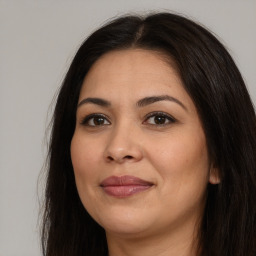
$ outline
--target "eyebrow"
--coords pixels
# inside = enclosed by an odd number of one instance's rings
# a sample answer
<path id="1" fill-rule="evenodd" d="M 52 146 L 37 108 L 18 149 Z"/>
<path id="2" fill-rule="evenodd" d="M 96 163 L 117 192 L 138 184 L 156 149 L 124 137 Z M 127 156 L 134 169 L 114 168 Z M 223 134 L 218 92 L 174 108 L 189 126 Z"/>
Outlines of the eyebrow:
<path id="1" fill-rule="evenodd" d="M 99 98 L 86 98 L 84 99 L 79 103 L 77 107 L 79 107 L 84 104 L 89 104 L 87 103 L 95 104 L 100 106 L 107 107 L 111 106 L 111 103 L 109 101 Z"/>
<path id="2" fill-rule="evenodd" d="M 167 95 L 161 95 L 159 96 L 152 96 L 143 98 L 139 100 L 136 104 L 139 107 L 143 107 L 152 104 L 156 102 L 163 101 L 169 101 L 174 102 L 181 106 L 183 109 L 187 111 L 187 109 L 185 105 L 182 102 L 175 98 L 171 96 Z M 98 105 L 104 107 L 109 107 L 111 106 L 111 102 L 101 98 L 86 98 L 79 102 L 77 107 L 79 107 L 84 104 L 93 104 Z"/>
<path id="3" fill-rule="evenodd" d="M 174 102 L 181 106 L 183 109 L 187 111 L 187 109 L 186 107 L 182 102 L 175 98 L 171 96 L 167 95 L 163 95 L 159 96 L 156 96 L 146 97 L 138 101 L 136 105 L 140 107 L 143 107 L 156 102 L 161 101 L 169 101 Z"/>

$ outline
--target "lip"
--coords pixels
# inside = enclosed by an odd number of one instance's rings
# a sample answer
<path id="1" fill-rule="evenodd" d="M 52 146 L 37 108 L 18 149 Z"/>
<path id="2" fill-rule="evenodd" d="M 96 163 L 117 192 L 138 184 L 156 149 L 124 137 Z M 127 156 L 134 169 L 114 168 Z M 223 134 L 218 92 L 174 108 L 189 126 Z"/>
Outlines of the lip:
<path id="1" fill-rule="evenodd" d="M 116 197 L 121 197 L 119 198 L 131 196 L 138 193 L 146 190 L 152 187 L 154 183 L 139 178 L 134 176 L 125 175 L 123 176 L 111 176 L 103 180 L 100 185 L 106 194 Z"/>

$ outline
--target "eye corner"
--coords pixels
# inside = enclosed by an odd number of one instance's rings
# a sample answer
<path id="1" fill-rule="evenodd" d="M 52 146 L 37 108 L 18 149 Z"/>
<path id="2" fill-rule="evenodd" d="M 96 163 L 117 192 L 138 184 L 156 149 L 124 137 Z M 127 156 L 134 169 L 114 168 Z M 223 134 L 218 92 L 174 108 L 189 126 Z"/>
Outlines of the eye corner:
<path id="1" fill-rule="evenodd" d="M 159 111 L 155 111 L 146 115 L 144 119 L 143 124 L 147 124 L 153 126 L 161 127 L 171 125 L 177 122 L 177 119 L 175 118 L 171 115 L 166 113 L 166 112 Z M 151 119 L 152 119 L 150 123 L 149 120 Z"/>
<path id="2" fill-rule="evenodd" d="M 94 113 L 87 115 L 80 120 L 79 124 L 86 127 L 93 128 L 102 127 L 108 125 L 112 124 L 111 123 L 106 115 L 98 113 Z"/>

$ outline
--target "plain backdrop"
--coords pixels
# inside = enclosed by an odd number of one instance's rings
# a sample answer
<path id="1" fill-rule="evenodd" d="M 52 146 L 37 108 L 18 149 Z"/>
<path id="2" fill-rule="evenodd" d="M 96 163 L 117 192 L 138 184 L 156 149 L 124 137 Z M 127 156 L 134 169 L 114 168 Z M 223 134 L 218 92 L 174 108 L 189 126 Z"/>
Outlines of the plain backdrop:
<path id="1" fill-rule="evenodd" d="M 74 54 L 85 37 L 112 17 L 128 13 L 146 13 L 150 11 L 172 11 L 184 14 L 210 28 L 227 47 L 234 58 L 245 80 L 254 102 L 256 101 L 256 0 L 133 0 L 126 1 L 116 0 L 83 0 L 59 0 L 32 0 L 28 1 L 22 0 L 0 0 L 0 256 L 41 256 L 40 250 L 38 218 L 39 210 L 39 199 L 43 189 L 43 177 L 38 184 L 38 177 L 46 155 L 45 131 L 52 112 L 50 105 L 57 89 L 60 85 Z"/>

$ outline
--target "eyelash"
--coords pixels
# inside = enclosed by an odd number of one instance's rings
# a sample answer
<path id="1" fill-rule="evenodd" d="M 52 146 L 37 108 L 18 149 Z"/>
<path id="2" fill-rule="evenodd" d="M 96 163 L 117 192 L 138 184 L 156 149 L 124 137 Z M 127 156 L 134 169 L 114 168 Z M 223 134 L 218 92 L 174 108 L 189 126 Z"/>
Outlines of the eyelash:
<path id="1" fill-rule="evenodd" d="M 150 124 L 148 125 L 159 126 L 164 126 L 169 125 L 176 122 L 177 120 L 170 115 L 164 112 L 159 112 L 160 111 L 156 112 L 153 112 L 147 115 L 145 121 L 143 123 L 146 121 L 150 120 L 148 119 L 155 117 L 153 118 L 160 117 L 165 119 L 165 123 L 163 124 Z M 166 122 L 167 120 L 167 124 Z"/>
<path id="2" fill-rule="evenodd" d="M 81 125 L 87 126 L 90 127 L 102 126 L 111 124 L 110 121 L 108 121 L 108 117 L 102 114 L 91 114 L 87 116 L 81 121 Z M 165 119 L 165 123 L 161 124 L 152 124 L 148 123 L 149 125 L 156 126 L 166 126 L 176 122 L 176 119 L 174 118 L 170 115 L 166 113 L 162 112 L 153 112 L 145 116 L 145 121 L 143 121 L 143 125 L 144 124 L 151 118 L 155 118 L 158 117 L 163 118 Z M 97 124 L 91 125 L 93 124 L 89 124 L 89 122 L 94 120 L 97 118 L 102 118 L 103 122 L 103 124 L 95 125 Z M 104 122 L 109 122 L 107 124 Z"/>
<path id="3" fill-rule="evenodd" d="M 105 123 L 106 120 L 108 120 L 108 117 L 102 114 L 91 114 L 87 116 L 82 120 L 81 125 L 82 123 L 82 125 L 91 127 L 102 126 L 102 125 L 91 125 L 90 126 L 89 121 L 94 119 L 97 118 L 101 118 L 105 121 L 103 122 Z M 107 122 L 110 124 L 110 122 L 108 121 Z M 105 125 L 107 124 L 103 124 L 104 125 Z"/>

